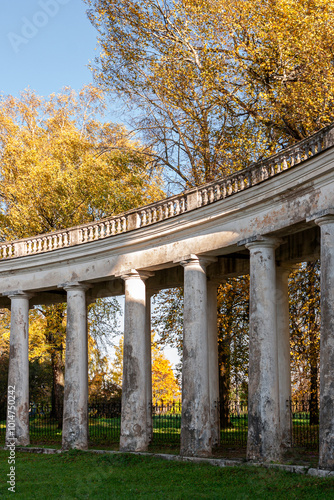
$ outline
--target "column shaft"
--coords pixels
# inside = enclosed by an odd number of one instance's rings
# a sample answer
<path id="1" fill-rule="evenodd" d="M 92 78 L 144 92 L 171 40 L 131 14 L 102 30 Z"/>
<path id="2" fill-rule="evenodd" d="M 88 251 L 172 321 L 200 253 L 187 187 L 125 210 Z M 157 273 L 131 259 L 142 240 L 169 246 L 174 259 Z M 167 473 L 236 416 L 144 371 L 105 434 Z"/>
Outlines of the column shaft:
<path id="1" fill-rule="evenodd" d="M 249 352 L 249 393 L 248 416 L 248 438 L 247 453 L 248 459 L 265 460 L 280 460 L 279 396 L 278 389 L 278 364 L 276 322 L 276 289 L 275 252 L 276 242 L 268 238 L 264 241 L 256 241 L 246 245 L 250 250 L 250 329 Z"/>
<path id="2" fill-rule="evenodd" d="M 152 411 L 152 366 L 151 343 L 151 293 L 148 291 L 146 291 L 146 334 L 145 338 L 146 346 L 146 361 L 145 359 L 146 374 L 145 378 L 147 381 L 147 426 L 148 442 L 150 443 L 153 438 Z"/>
<path id="3" fill-rule="evenodd" d="M 125 280 L 125 310 L 124 333 L 123 371 L 122 394 L 122 405 L 120 451 L 143 451 L 147 450 L 149 439 L 149 432 L 147 428 L 148 416 L 148 395 L 150 383 L 150 376 L 148 368 L 148 336 L 146 304 L 146 289 L 144 281 L 147 275 L 133 271 L 121 277 Z"/>
<path id="4" fill-rule="evenodd" d="M 220 442 L 220 424 L 219 391 L 219 378 L 218 355 L 217 315 L 217 284 L 208 281 L 207 295 L 208 299 L 208 331 L 209 381 L 210 403 L 211 436 L 212 446 L 218 446 Z"/>
<path id="5" fill-rule="evenodd" d="M 292 428 L 291 399 L 291 379 L 290 356 L 290 340 L 289 317 L 289 301 L 288 286 L 289 270 L 284 268 L 277 268 L 276 273 L 276 285 L 277 291 L 276 295 L 277 327 L 278 355 L 279 389 L 280 415 L 281 438 L 283 448 L 291 447 L 292 441 Z"/>
<path id="6" fill-rule="evenodd" d="M 184 326 L 183 349 L 182 394 L 181 452 L 182 455 L 208 456 L 212 453 L 211 435 L 208 358 L 208 320 L 207 297 L 207 279 L 204 264 L 195 256 L 182 263 L 184 267 Z"/>
<path id="7" fill-rule="evenodd" d="M 88 287 L 80 284 L 66 285 L 64 287 L 67 292 L 67 322 L 66 345 L 65 378 L 63 419 L 63 428 L 62 445 L 63 449 L 88 449 L 88 350 L 87 327 L 87 318 L 86 297 L 85 292 Z"/>
<path id="8" fill-rule="evenodd" d="M 320 403 L 319 426 L 319 467 L 334 470 L 334 216 L 325 216 L 315 221 L 321 228 L 321 326 L 320 349 Z"/>
<path id="9" fill-rule="evenodd" d="M 29 364 L 28 357 L 29 335 L 29 301 L 30 295 L 18 292 L 16 295 L 9 295 L 11 300 L 10 350 L 8 380 L 8 404 L 6 434 L 6 443 L 11 444 L 15 439 L 15 444 L 23 446 L 29 445 L 30 441 L 29 436 Z"/>

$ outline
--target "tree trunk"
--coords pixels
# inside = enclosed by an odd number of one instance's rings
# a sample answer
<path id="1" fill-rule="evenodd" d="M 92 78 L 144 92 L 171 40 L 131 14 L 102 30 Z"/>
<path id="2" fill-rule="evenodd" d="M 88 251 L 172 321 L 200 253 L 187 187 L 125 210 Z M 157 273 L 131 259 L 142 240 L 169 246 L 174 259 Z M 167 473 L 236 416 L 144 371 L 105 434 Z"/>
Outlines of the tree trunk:
<path id="1" fill-rule="evenodd" d="M 315 264 L 312 262 L 307 263 L 308 281 L 309 319 L 309 334 L 310 348 L 309 353 L 310 375 L 310 405 L 309 409 L 310 413 L 310 424 L 319 424 L 318 394 L 318 359 L 317 336 L 317 329 L 314 299 L 317 293 L 315 285 Z"/>
<path id="2" fill-rule="evenodd" d="M 62 429 L 62 412 L 63 408 L 64 386 L 64 365 L 62 353 L 60 350 L 55 350 L 51 353 L 52 371 L 53 376 L 52 395 L 52 415 L 58 422 L 58 428 Z"/>
<path id="3" fill-rule="evenodd" d="M 230 342 L 226 335 L 224 339 L 220 338 L 219 340 L 218 347 L 219 373 L 219 388 L 220 410 L 220 424 L 221 430 L 230 426 L 229 405 L 230 374 Z"/>

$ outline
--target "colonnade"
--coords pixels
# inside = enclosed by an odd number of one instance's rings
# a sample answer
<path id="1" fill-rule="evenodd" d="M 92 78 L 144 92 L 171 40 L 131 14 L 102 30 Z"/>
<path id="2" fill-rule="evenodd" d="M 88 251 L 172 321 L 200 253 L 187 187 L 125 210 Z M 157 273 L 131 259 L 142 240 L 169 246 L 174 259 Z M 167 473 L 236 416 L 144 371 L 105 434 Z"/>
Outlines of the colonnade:
<path id="1" fill-rule="evenodd" d="M 248 460 L 280 460 L 283 448 L 291 445 L 292 422 L 286 403 L 291 397 L 289 339 L 288 268 L 276 265 L 275 250 L 282 242 L 276 238 L 260 236 L 240 243 L 248 248 L 250 255 L 250 334 L 249 357 Z M 217 406 L 219 399 L 217 337 L 217 283 L 207 279 L 206 268 L 214 259 L 207 256 L 189 255 L 177 261 L 184 269 L 184 319 L 182 397 L 181 454 L 191 456 L 211 456 L 213 446 L 219 443 L 219 420 Z M 152 396 L 150 339 L 150 291 L 146 286 L 146 280 L 153 273 L 133 269 L 119 275 L 125 283 L 125 323 L 120 450 L 125 451 L 146 451 L 152 436 L 151 400 Z M 64 402 L 63 449 L 88 447 L 88 394 L 86 284 L 78 282 L 59 285 L 66 291 L 68 304 Z M 321 230 L 321 300 L 320 425 L 320 467 L 334 469 L 334 223 L 334 214 L 315 219 Z M 7 293 L 11 301 L 11 322 L 9 386 L 15 386 L 16 399 L 15 436 L 18 445 L 29 445 L 28 330 L 29 290 Z M 12 436 L 8 433 L 8 441 Z"/>

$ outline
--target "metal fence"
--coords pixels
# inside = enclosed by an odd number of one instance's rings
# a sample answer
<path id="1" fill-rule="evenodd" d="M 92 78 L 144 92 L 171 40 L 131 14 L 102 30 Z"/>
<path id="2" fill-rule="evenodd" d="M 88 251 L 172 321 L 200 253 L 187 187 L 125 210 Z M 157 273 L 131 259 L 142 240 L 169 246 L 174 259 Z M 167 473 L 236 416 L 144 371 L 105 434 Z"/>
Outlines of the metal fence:
<path id="1" fill-rule="evenodd" d="M 121 417 L 121 406 L 120 401 L 109 403 L 89 403 L 89 438 L 91 444 L 107 444 L 118 443 L 120 437 Z M 52 409 L 51 405 L 31 404 L 29 414 L 31 443 L 60 443 L 62 432 L 62 408 Z M 152 444 L 164 444 L 179 445 L 181 428 L 181 402 L 152 405 L 152 422 L 153 426 L 152 439 Z M 248 418 L 247 401 L 228 401 L 228 408 L 222 408 L 222 405 L 217 405 L 217 410 L 220 414 L 225 416 L 221 426 L 221 444 L 242 447 L 247 446 Z M 291 403 L 287 410 L 291 412 L 293 426 L 292 439 L 292 446 L 317 450 L 319 443 L 319 424 L 310 422 L 315 418 L 311 418 L 309 401 L 304 401 L 300 403 Z M 4 441 L 6 422 L 6 408 L 2 406 L 0 410 L 0 439 Z"/>

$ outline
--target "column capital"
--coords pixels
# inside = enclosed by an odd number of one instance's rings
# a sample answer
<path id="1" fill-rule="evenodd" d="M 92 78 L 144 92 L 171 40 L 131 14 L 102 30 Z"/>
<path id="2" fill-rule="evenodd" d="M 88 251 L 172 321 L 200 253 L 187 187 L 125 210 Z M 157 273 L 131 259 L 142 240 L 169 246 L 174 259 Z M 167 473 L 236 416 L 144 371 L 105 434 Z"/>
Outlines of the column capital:
<path id="1" fill-rule="evenodd" d="M 135 269 L 130 269 L 123 272 L 119 273 L 114 276 L 119 277 L 125 281 L 127 280 L 134 279 L 140 279 L 144 281 L 150 277 L 154 276 L 154 273 L 149 271 L 139 270 L 139 271 Z"/>
<path id="2" fill-rule="evenodd" d="M 308 217 L 306 218 L 306 222 L 313 222 L 316 224 L 320 226 L 323 224 L 330 223 L 334 222 L 334 208 L 328 208 L 312 214 Z"/>
<path id="3" fill-rule="evenodd" d="M 334 215 L 328 214 L 315 219 L 314 221 L 315 223 L 316 224 L 321 227 L 322 225 L 329 224 L 333 224 L 334 222 Z"/>
<path id="4" fill-rule="evenodd" d="M 219 260 L 215 257 L 203 255 L 189 254 L 187 255 L 182 257 L 176 261 L 174 261 L 185 267 L 193 265 L 198 265 L 202 267 L 205 267 L 210 264 Z"/>
<path id="5" fill-rule="evenodd" d="M 68 292 L 68 291 L 79 290 L 85 291 L 89 289 L 92 285 L 86 283 L 75 281 L 73 282 L 69 282 L 63 283 L 58 285 L 58 288 L 61 288 Z"/>
<path id="6" fill-rule="evenodd" d="M 280 238 L 271 237 L 259 235 L 257 235 L 252 237 L 242 240 L 238 242 L 238 246 L 244 246 L 248 249 L 250 250 L 254 248 L 271 248 L 275 249 L 282 244 L 284 240 Z"/>
<path id="7" fill-rule="evenodd" d="M 15 290 L 17 291 L 3 292 L 2 295 L 5 296 L 6 296 L 10 298 L 10 299 L 19 298 L 28 299 L 28 300 L 34 296 L 34 294 L 33 293 L 20 290 Z"/>

